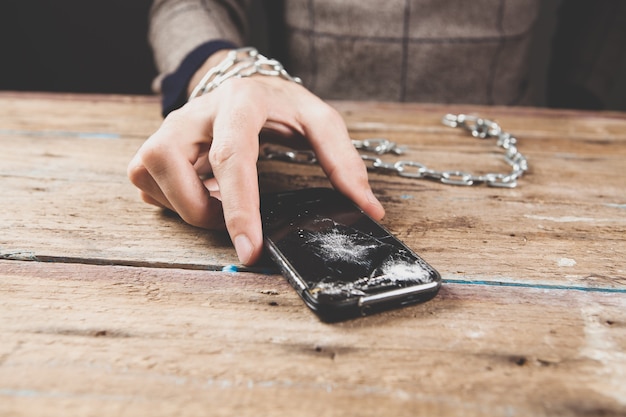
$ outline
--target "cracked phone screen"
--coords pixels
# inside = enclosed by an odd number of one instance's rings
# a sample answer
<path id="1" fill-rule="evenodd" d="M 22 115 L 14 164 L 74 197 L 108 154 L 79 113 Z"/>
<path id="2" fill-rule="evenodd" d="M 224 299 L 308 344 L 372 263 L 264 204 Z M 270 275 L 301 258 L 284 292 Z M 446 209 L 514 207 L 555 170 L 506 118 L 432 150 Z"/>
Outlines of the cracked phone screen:
<path id="1" fill-rule="evenodd" d="M 360 211 L 348 200 L 342 197 L 331 201 L 323 199 L 308 201 L 304 204 L 278 206 L 265 217 L 266 232 L 279 250 L 305 282 L 310 293 L 316 297 L 329 297 L 336 300 L 364 296 L 431 282 L 435 276 L 431 267 L 382 227 Z"/>

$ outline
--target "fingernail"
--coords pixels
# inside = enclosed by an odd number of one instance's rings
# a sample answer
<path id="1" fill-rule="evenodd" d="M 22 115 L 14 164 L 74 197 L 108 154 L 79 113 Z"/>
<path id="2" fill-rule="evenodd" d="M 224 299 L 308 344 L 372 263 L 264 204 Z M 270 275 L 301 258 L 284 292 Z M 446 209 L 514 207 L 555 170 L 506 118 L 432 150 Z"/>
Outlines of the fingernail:
<path id="1" fill-rule="evenodd" d="M 371 203 L 376 205 L 382 208 L 382 204 L 380 202 L 373 193 L 371 189 L 369 190 L 368 190 L 366 194 L 368 201 L 372 202 Z"/>
<path id="2" fill-rule="evenodd" d="M 379 200 L 376 198 L 371 189 L 366 192 L 366 194 L 367 200 L 374 205 L 378 207 L 381 212 L 380 216 L 382 217 L 384 214 L 384 208 Z"/>
<path id="3" fill-rule="evenodd" d="M 252 256 L 254 249 L 251 242 L 247 236 L 242 233 L 234 238 L 233 242 L 240 262 L 247 265 Z"/>
<path id="4" fill-rule="evenodd" d="M 367 199 L 370 203 L 380 205 L 380 203 L 373 193 L 374 192 L 370 189 L 369 188 L 366 192 L 366 195 Z"/>

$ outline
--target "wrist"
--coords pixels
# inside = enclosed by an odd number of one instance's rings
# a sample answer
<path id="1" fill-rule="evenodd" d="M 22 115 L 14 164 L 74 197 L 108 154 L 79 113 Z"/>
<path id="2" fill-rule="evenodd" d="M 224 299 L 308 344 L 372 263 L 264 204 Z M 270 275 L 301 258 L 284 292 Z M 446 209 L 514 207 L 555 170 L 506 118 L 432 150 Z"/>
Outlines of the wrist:
<path id="1" fill-rule="evenodd" d="M 182 106 L 186 103 L 189 96 L 187 89 L 190 84 L 190 80 L 207 59 L 212 56 L 218 51 L 223 50 L 228 50 L 238 47 L 230 41 L 222 40 L 211 40 L 200 45 L 190 52 L 183 60 L 173 73 L 168 74 L 163 78 L 161 83 L 162 103 L 162 114 L 164 117 L 172 111 Z"/>
<path id="2" fill-rule="evenodd" d="M 209 69 L 200 80 L 198 84 L 194 87 L 189 97 L 188 101 L 204 94 L 210 92 L 219 86 L 225 81 L 231 78 L 242 78 L 257 75 L 276 77 L 293 82 L 298 84 L 302 84 L 301 78 L 293 77 L 286 71 L 281 63 L 273 59 L 269 59 L 258 52 L 256 48 L 250 47 L 246 47 L 228 51 L 223 59 L 216 66 L 210 66 L 214 61 L 206 63 Z M 215 57 L 216 60 L 222 57 L 222 55 Z"/>
<path id="3" fill-rule="evenodd" d="M 187 96 L 189 96 L 197 85 L 198 85 L 204 76 L 209 70 L 217 65 L 225 59 L 228 54 L 230 50 L 228 49 L 223 49 L 214 53 L 210 56 L 205 61 L 192 76 L 187 87 Z"/>

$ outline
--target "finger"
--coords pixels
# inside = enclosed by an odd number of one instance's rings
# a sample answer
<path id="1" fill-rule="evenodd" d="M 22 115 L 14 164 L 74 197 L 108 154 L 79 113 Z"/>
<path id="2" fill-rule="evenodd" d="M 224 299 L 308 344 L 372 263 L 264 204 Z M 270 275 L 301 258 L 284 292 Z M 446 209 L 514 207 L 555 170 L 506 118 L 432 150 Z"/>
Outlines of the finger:
<path id="1" fill-rule="evenodd" d="M 222 200 L 219 185 L 214 177 L 203 180 L 205 186 L 209 192 L 211 196 L 221 201 Z"/>
<path id="2" fill-rule="evenodd" d="M 159 187 L 141 161 L 138 153 L 132 160 L 128 167 L 127 174 L 130 180 L 140 191 L 140 197 L 145 202 L 156 206 L 173 210 L 173 208 L 167 199 L 161 191 Z"/>
<path id="3" fill-rule="evenodd" d="M 172 206 L 148 171 L 143 164 L 138 153 L 128 165 L 127 174 L 131 182 L 141 190 L 140 196 L 144 202 L 164 208 L 174 210 Z M 208 153 L 201 156 L 194 165 L 194 168 L 199 175 L 204 176 L 212 172 L 208 159 Z M 219 193 L 219 189 L 214 178 L 203 179 L 204 184 L 211 196 L 221 200 Z"/>
<path id="4" fill-rule="evenodd" d="M 208 157 L 208 152 L 205 154 L 200 155 L 194 165 L 194 167 L 199 176 L 205 176 L 212 173 L 212 169 L 209 162 Z"/>
<path id="5" fill-rule="evenodd" d="M 340 114 L 325 104 L 315 112 L 301 113 L 307 115 L 302 124 L 320 163 L 331 183 L 334 187 L 354 201 L 358 206 L 375 219 L 380 220 L 384 215 L 384 209 L 373 193 L 370 186 L 366 166 L 352 143 L 343 119 Z"/>
<path id="6" fill-rule="evenodd" d="M 166 206 L 159 201 L 155 199 L 149 194 L 145 192 L 140 190 L 140 196 L 142 200 L 146 203 L 165 209 L 170 209 L 171 211 L 171 208 Z"/>
<path id="7" fill-rule="evenodd" d="M 224 213 L 225 223 L 241 262 L 247 265 L 254 263 L 261 254 L 263 242 L 259 203 L 257 164 L 259 147 L 258 135 L 266 119 L 266 114 L 262 109 L 258 102 L 252 105 L 253 101 L 248 98 L 241 100 L 235 98 L 223 102 L 215 118 L 213 133 L 214 137 L 209 156 L 214 175 L 219 187 Z"/>
<path id="8" fill-rule="evenodd" d="M 210 142 L 210 136 L 206 133 L 210 128 L 210 122 L 204 117 L 197 117 L 197 106 L 186 106 L 186 109 L 171 113 L 164 121 L 160 129 L 150 137 L 138 153 L 138 157 L 156 185 L 156 189 L 144 178 L 143 186 L 147 189 L 149 194 L 158 201 L 163 203 L 157 188 L 173 210 L 177 212 L 183 220 L 192 225 L 213 229 L 222 224 L 221 203 L 217 200 L 211 197 L 209 191 L 205 187 L 194 166 L 199 156 L 206 152 L 207 142 Z"/>
<path id="9" fill-rule="evenodd" d="M 159 188 L 155 185 L 150 193 L 140 189 L 140 198 L 147 203 L 167 210 L 175 211 L 171 204 L 167 200 Z M 213 178 L 202 181 L 212 197 L 221 202 L 221 195 L 215 179 Z M 222 215 L 211 220 L 211 228 L 214 229 L 225 230 L 225 224 Z M 156 184 L 150 177 L 152 183 Z"/>

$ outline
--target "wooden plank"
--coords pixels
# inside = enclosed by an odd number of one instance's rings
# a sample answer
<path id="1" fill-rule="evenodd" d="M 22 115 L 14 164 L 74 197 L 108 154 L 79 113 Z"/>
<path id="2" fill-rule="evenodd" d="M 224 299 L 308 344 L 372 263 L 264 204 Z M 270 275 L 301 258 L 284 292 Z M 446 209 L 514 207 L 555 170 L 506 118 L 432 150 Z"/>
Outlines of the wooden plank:
<path id="1" fill-rule="evenodd" d="M 1 126 L 3 133 L 14 130 L 27 135 L 48 133 L 55 137 L 66 135 L 70 137 L 80 136 L 87 137 L 129 137 L 136 137 L 142 140 L 160 126 L 159 103 L 157 96 L 131 96 L 86 94 L 30 93 L 0 92 Z"/>
<path id="2" fill-rule="evenodd" d="M 210 233 L 184 224 L 175 217 L 154 209 L 140 202 L 137 191 L 126 178 L 126 167 L 138 147 L 160 123 L 157 100 L 140 97 L 83 96 L 31 95 L 11 94 L 0 99 L 1 120 L 0 143 L 5 147 L 0 168 L 4 216 L 0 219 L 0 249 L 6 258 L 57 258 L 61 260 L 187 264 L 201 263 L 205 268 L 216 268 L 237 260 L 225 233 Z M 184 248 L 188 245 L 193 248 L 191 252 Z"/>
<path id="3" fill-rule="evenodd" d="M 623 294 L 574 290 L 446 284 L 437 298 L 421 305 L 335 325 L 321 323 L 304 306 L 289 286 L 279 276 L 198 271 L 0 261 L 0 414 L 6 416 L 129 415 L 287 415 L 316 416 L 323 415 L 398 416 L 433 415 L 500 416 L 521 415 L 548 416 L 624 415 L 626 408 L 626 298 Z"/>
<path id="4" fill-rule="evenodd" d="M 603 288 L 625 288 L 626 262 L 626 174 L 622 168 L 626 152 L 626 119 L 623 113 L 561 111 L 515 108 L 444 106 L 409 104 L 336 102 L 335 106 L 343 113 L 354 138 L 386 137 L 410 148 L 402 158 L 418 160 L 438 169 L 460 169 L 476 172 L 508 170 L 494 144 L 470 138 L 463 132 L 442 126 L 438 119 L 447 112 L 473 112 L 494 119 L 519 138 L 519 148 L 530 160 L 531 169 L 516 189 L 463 188 L 372 173 L 372 185 L 388 210 L 383 223 L 440 270 L 445 279 L 528 283 Z M 0 256 L 6 258 L 218 269 L 237 260 L 226 234 L 199 230 L 140 202 L 125 175 L 126 166 L 138 146 L 160 123 L 157 99 L 133 97 L 32 95 L 4 93 L 0 95 L 0 144 L 3 150 L 0 167 L 0 195 L 4 211 L 0 219 Z M 260 181 L 265 190 L 328 185 L 320 169 L 266 161 L 260 163 Z"/>

